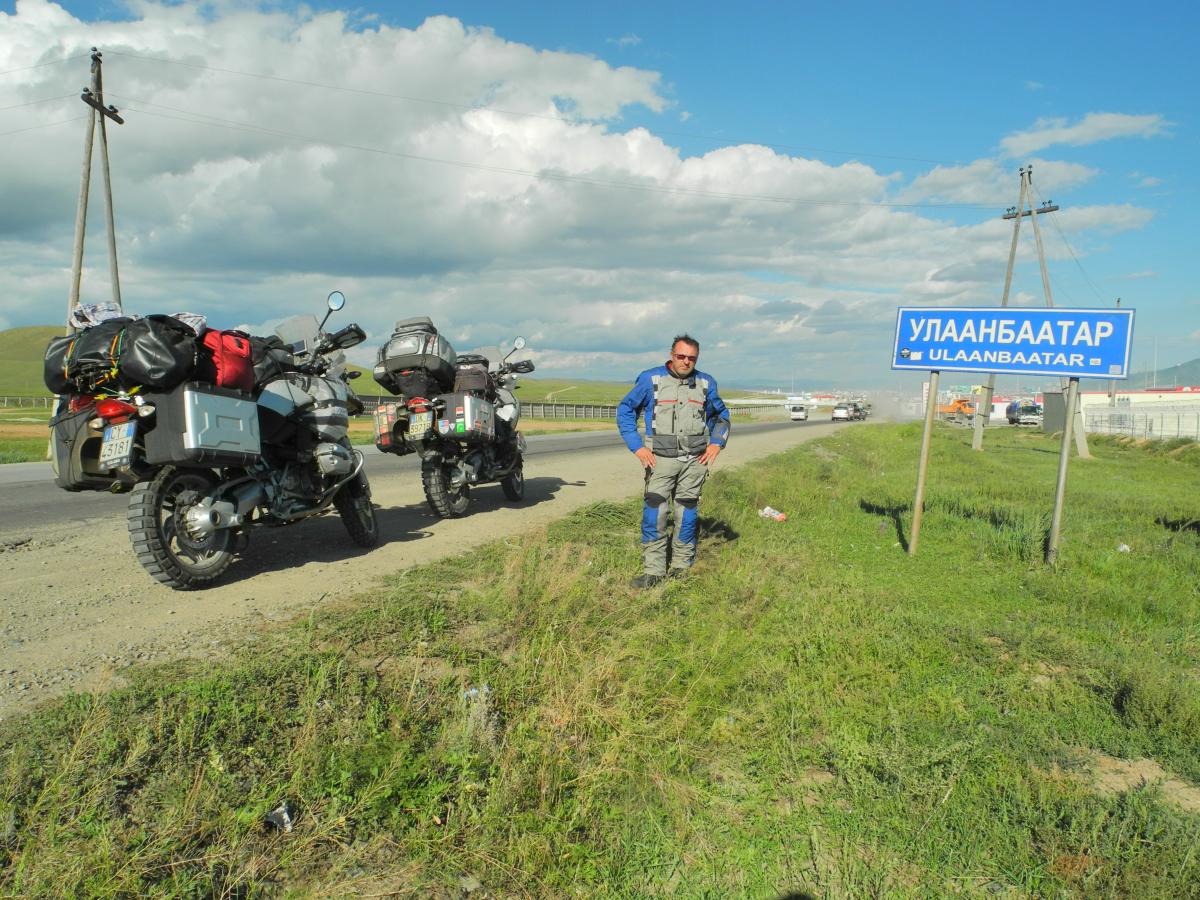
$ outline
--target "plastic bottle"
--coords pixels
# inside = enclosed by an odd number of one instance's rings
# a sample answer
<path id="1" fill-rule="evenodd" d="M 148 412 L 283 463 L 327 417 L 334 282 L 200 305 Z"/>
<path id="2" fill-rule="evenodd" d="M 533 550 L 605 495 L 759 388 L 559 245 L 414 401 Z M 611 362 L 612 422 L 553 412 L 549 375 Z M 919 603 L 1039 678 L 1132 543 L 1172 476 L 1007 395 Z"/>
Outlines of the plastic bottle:
<path id="1" fill-rule="evenodd" d="M 779 522 L 787 521 L 787 515 L 784 513 L 766 505 L 759 513 L 760 517 L 772 519 Z"/>

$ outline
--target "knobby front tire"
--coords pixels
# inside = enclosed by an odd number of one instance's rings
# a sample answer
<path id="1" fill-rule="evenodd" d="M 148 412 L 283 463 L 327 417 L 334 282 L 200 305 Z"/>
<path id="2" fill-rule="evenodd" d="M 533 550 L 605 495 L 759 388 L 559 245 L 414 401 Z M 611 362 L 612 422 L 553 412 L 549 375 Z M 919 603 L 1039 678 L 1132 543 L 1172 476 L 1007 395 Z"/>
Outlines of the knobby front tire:
<path id="1" fill-rule="evenodd" d="M 379 539 L 379 531 L 375 510 L 370 498 L 366 474 L 360 473 L 357 477 L 339 490 L 334 499 L 334 504 L 345 527 L 354 543 L 363 548 L 375 547 Z"/>
<path id="2" fill-rule="evenodd" d="M 523 500 L 525 491 L 525 482 L 523 472 L 523 461 L 518 459 L 516 466 L 500 482 L 504 494 L 507 499 L 514 502 L 519 502 Z"/>

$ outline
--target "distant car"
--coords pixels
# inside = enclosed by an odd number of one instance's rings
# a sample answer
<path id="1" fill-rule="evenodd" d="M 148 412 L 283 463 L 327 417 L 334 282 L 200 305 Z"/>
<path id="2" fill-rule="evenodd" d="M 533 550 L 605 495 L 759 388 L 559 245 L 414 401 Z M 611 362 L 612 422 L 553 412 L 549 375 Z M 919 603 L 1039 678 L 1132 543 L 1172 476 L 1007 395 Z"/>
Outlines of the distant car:
<path id="1" fill-rule="evenodd" d="M 838 403 L 833 408 L 831 418 L 832 421 L 849 421 L 852 417 L 852 413 L 850 405 L 845 403 Z"/>
<path id="2" fill-rule="evenodd" d="M 1013 401 L 1006 408 L 1005 414 L 1009 425 L 1041 425 L 1043 412 L 1039 405 L 1030 401 Z"/>
<path id="3" fill-rule="evenodd" d="M 792 405 L 788 407 L 790 419 L 793 421 L 806 421 L 808 418 L 808 411 L 806 406 L 802 405 Z"/>
<path id="4" fill-rule="evenodd" d="M 850 404 L 851 419 L 860 420 L 865 420 L 867 416 L 866 408 L 861 404 L 855 402 Z"/>

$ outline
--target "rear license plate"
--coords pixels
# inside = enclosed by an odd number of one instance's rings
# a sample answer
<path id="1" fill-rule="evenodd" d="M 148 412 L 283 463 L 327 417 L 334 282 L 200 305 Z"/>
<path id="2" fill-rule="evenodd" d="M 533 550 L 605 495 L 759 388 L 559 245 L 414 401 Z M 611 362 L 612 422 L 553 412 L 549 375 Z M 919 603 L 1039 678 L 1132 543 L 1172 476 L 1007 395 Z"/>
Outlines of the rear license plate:
<path id="1" fill-rule="evenodd" d="M 99 469 L 110 470 L 128 465 L 131 459 L 134 439 L 136 434 L 136 422 L 132 421 L 120 424 L 107 426 L 104 431 L 99 457 Z"/>
<path id="2" fill-rule="evenodd" d="M 415 440 L 422 439 L 431 429 L 433 421 L 433 411 L 415 413 L 411 416 L 407 433 L 410 440 Z"/>

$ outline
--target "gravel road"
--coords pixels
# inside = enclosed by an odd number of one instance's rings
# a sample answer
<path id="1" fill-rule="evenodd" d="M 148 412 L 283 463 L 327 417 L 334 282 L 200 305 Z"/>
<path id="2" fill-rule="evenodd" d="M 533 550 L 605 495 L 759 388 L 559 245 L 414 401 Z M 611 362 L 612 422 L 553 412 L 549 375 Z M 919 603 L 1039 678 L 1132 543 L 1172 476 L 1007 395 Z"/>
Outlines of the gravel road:
<path id="1" fill-rule="evenodd" d="M 638 463 L 621 445 L 531 453 L 526 462 L 526 500 L 520 505 L 509 505 L 497 484 L 477 489 L 467 518 L 442 521 L 428 511 L 415 470 L 392 458 L 371 465 L 372 487 L 381 527 L 382 543 L 368 552 L 353 546 L 335 514 L 281 529 L 260 530 L 218 585 L 203 591 L 176 592 L 154 582 L 134 560 L 125 524 L 123 497 L 89 507 L 66 520 L 47 522 L 6 509 L 0 524 L 0 719 L 10 717 L 42 700 L 70 690 L 93 690 L 120 683 L 120 671 L 138 663 L 217 653 L 228 639 L 339 598 L 367 592 L 380 576 L 463 551 L 502 536 L 527 532 L 587 504 L 636 496 L 642 483 Z M 715 468 L 733 467 L 829 433 L 835 427 L 824 423 L 737 433 Z M 631 541 L 637 529 L 630 521 Z"/>

